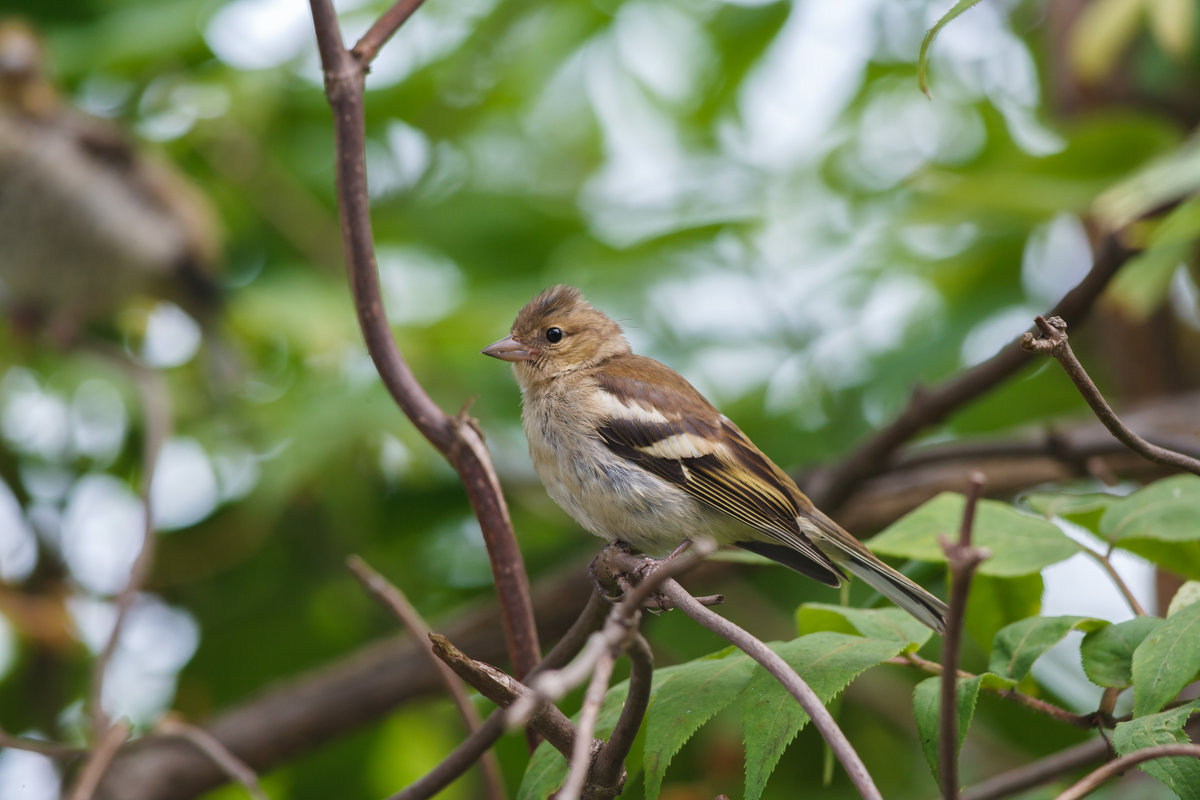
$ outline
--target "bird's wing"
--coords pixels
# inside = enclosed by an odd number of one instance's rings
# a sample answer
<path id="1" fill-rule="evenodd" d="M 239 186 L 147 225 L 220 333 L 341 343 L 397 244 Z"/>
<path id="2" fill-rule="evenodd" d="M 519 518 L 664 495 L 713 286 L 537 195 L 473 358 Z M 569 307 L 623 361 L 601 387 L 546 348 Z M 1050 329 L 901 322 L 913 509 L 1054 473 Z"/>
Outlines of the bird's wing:
<path id="1" fill-rule="evenodd" d="M 596 375 L 599 391 L 596 396 L 602 422 L 596 427 L 599 438 L 612 452 L 671 482 L 708 506 L 748 525 L 813 562 L 811 570 L 801 570 L 818 579 L 836 586 L 841 572 L 826 555 L 815 547 L 799 526 L 798 517 L 811 511 L 812 506 L 791 480 L 740 431 L 683 378 L 655 360 L 637 356 L 628 356 L 606 363 Z"/>

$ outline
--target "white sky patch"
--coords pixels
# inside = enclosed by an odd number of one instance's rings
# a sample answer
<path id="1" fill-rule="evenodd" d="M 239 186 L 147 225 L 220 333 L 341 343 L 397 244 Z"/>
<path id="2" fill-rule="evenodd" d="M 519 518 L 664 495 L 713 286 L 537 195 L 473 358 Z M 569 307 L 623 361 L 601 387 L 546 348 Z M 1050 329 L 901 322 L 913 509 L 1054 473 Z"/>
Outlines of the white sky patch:
<path id="1" fill-rule="evenodd" d="M 77 388 L 72 399 L 70 416 L 72 445 L 75 452 L 85 455 L 100 463 L 108 463 L 118 455 L 126 436 L 128 421 L 124 403 L 118 391 L 107 381 L 92 379 L 84 382 Z"/>
<path id="2" fill-rule="evenodd" d="M 88 474 L 79 479 L 69 494 L 61 525 L 61 546 L 64 559 L 74 579 L 91 592 L 104 595 L 115 594 L 126 585 L 131 568 L 141 547 L 144 535 L 142 506 L 140 500 L 127 485 L 107 474 Z"/>
<path id="3" fill-rule="evenodd" d="M 1014 306 L 1001 310 L 986 318 L 974 326 L 964 339 L 960 351 L 960 358 L 963 366 L 968 367 L 981 362 L 995 354 L 999 349 L 1024 331 L 1033 327 L 1033 318 L 1042 311 L 1031 306 Z"/>
<path id="4" fill-rule="evenodd" d="M 1023 255 L 1021 273 L 1022 284 L 1030 303 L 1048 308 L 1055 303 L 1090 271 L 1093 259 L 1088 235 L 1079 219 L 1073 215 L 1063 213 L 1034 229 L 1027 240 Z"/>
<path id="5" fill-rule="evenodd" d="M 187 438 L 174 438 L 165 442 L 161 450 L 151 486 L 151 508 L 156 529 L 171 530 L 190 526 L 204 519 L 215 510 L 218 500 L 218 488 L 216 476 L 207 454 L 197 441 Z"/>
<path id="6" fill-rule="evenodd" d="M 390 246 L 378 248 L 379 270 L 388 322 L 398 325 L 427 325 L 440 320 L 460 304 L 463 297 L 463 278 L 458 265 L 445 254 L 421 247 Z"/>
<path id="7" fill-rule="evenodd" d="M 51 391 L 43 390 L 33 372 L 22 367 L 12 367 L 0 382 L 0 428 L 6 440 L 19 452 L 52 461 L 62 458 L 66 453 L 70 435 L 68 406 L 64 399 Z"/>
<path id="8" fill-rule="evenodd" d="M 31 573 L 37 562 L 37 543 L 32 529 L 24 517 L 17 499 L 7 484 L 0 478 L 0 581 L 11 583 L 19 582 Z M 2 640 L 0 644 L 0 680 L 8 669 L 4 654 L 7 640 Z"/>
<path id="9" fill-rule="evenodd" d="M 22 800 L 57 800 L 60 796 L 60 778 L 51 759 L 37 754 L 13 749 L 0 751 L 0 797 L 15 798 Z"/>
<path id="10" fill-rule="evenodd" d="M 621 62 L 646 88 L 663 101 L 678 105 L 690 105 L 699 99 L 712 77 L 715 55 L 704 28 L 691 16 L 667 4 L 638 1 L 620 5 L 614 25 L 614 37 Z"/>
<path id="11" fill-rule="evenodd" d="M 168 302 L 160 302 L 150 312 L 141 349 L 141 357 L 148 365 L 158 368 L 169 368 L 186 364 L 198 351 L 202 337 L 200 328 L 196 321 L 178 306 Z"/>

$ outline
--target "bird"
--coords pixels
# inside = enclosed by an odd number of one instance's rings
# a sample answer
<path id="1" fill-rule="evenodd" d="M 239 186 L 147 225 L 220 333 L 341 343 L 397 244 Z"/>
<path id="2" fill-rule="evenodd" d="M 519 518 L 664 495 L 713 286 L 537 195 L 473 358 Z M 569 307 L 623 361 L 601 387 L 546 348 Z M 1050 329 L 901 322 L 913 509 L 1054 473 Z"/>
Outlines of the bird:
<path id="1" fill-rule="evenodd" d="M 35 31 L 21 20 L 0 20 L 0 243 L 0 306 L 20 333 L 49 335 L 61 344 L 70 344 L 87 325 L 107 322 L 136 296 L 174 301 L 201 323 L 220 306 L 216 269 L 220 244 L 215 213 L 199 191 L 163 160 L 145 152 L 115 123 L 85 114 L 65 102 L 47 75 L 44 48 Z"/>
<path id="2" fill-rule="evenodd" d="M 552 499 L 586 530 L 611 542 L 620 541 L 649 556 L 665 555 L 684 540 L 706 537 L 762 555 L 833 588 L 850 574 L 860 578 L 935 632 L 944 633 L 947 604 L 886 564 L 814 505 L 795 482 L 680 374 L 655 359 L 634 354 L 619 324 L 585 300 L 579 288 L 558 284 L 541 292 L 519 311 L 508 336 L 484 348 L 481 353 L 510 363 L 522 396 L 522 421 L 535 471 Z"/>

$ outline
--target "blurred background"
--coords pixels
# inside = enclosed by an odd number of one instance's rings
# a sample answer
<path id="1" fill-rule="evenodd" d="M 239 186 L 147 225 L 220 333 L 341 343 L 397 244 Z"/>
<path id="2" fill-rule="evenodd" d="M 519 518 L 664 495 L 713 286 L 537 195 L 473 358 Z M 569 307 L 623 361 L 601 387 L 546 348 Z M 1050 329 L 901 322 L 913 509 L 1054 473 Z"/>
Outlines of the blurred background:
<path id="1" fill-rule="evenodd" d="M 831 463 L 901 410 L 913 390 L 980 362 L 1031 324 L 1090 269 L 1105 193 L 1156 160 L 1178 156 L 1200 114 L 1196 5 L 1190 0 L 983 2 L 947 26 L 930 51 L 930 100 L 917 89 L 916 61 L 923 34 L 950 4 L 915 1 L 584 0 L 550 3 L 430 0 L 383 50 L 367 81 L 368 167 L 385 308 L 403 352 L 435 401 L 452 413 L 469 401 L 488 438 L 532 578 L 581 569 L 598 545 L 553 505 L 533 476 L 519 422 L 519 395 L 506 366 L 479 356 L 532 295 L 551 283 L 572 283 L 623 324 L 635 348 L 682 371 L 781 465 L 801 471 Z M 123 128 L 145 157 L 173 165 L 215 224 L 203 234 L 224 306 L 207 318 L 167 291 L 137 286 L 100 311 L 57 322 L 74 336 L 27 335 L 14 314 L 0 328 L 0 726 L 10 732 L 81 744 L 90 665 L 104 644 L 140 541 L 143 413 L 133 381 L 77 341 L 103 340 L 160 371 L 170 390 L 172 426 L 152 486 L 158 554 L 107 672 L 104 706 L 146 732 L 169 709 L 200 723 L 280 682 L 346 657 L 396 628 L 346 573 L 344 557 L 356 552 L 400 586 L 434 625 L 493 597 L 486 550 L 455 475 L 391 404 L 362 346 L 344 276 L 335 203 L 332 132 L 307 5 L 299 0 L 10 0 L 3 9 L 40 30 L 62 103 Z M 1118 407 L 1172 395 L 1200 383 L 1200 304 L 1190 242 L 1129 266 L 1072 343 Z M 379 711 L 379 719 L 293 757 L 261 778 L 274 800 L 384 797 L 428 770 L 464 736 L 447 701 L 434 697 Z M 920 756 L 908 703 L 917 676 L 884 666 L 853 686 L 840 715 L 888 797 L 929 797 L 937 790 Z M 1036 364 L 926 437 L 949 443 L 1086 414 L 1078 395 L 1051 361 Z M 1083 737 L 1079 731 L 1029 723 L 1028 714 L 985 697 L 963 759 L 966 783 Z M 794 636 L 793 609 L 804 599 L 836 602 L 835 594 L 772 567 L 739 569 L 722 579 L 731 614 L 765 638 Z M 707 726 L 670 769 L 663 798 L 740 797 L 742 744 L 735 714 Z M 768 784 L 765 798 L 854 796 L 843 776 L 821 789 L 821 746 L 806 729 Z M 0 751 L 0 798 L 57 798 L 61 776 L 51 760 L 12 750 Z M 718 640 L 668 615 L 649 623 L 660 665 L 716 650 Z M 362 34 L 386 4 L 338 2 L 348 42 Z M 500 745 L 505 776 L 515 788 L 525 764 L 520 736 Z M 1158 783 L 1136 782 L 1105 797 L 1171 797 Z M 83 243 L 69 272 L 101 269 L 95 248 Z M 1130 581 L 1152 597 L 1150 568 L 1132 564 Z M 471 774 L 444 796 L 480 796 Z M 1089 594 L 1068 582 L 1064 603 Z M 7 114 L 31 113 L 6 94 Z M 228 786 L 204 797 L 244 797 Z M 0 265 L 16 252 L 0 238 Z"/>

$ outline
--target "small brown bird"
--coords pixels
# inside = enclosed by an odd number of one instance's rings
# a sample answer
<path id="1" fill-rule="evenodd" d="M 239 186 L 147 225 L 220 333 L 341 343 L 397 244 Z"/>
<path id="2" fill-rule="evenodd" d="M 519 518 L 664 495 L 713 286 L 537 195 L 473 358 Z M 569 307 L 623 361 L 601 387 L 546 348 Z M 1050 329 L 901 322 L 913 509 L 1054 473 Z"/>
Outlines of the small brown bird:
<path id="1" fill-rule="evenodd" d="M 524 427 L 535 469 L 551 497 L 587 530 L 608 540 L 622 540 L 648 555 L 664 555 L 686 538 L 706 536 L 723 545 L 734 545 L 767 557 L 830 586 L 838 587 L 846 572 L 861 578 L 933 630 L 943 632 L 947 605 L 887 565 L 815 507 L 794 482 L 679 374 L 653 359 L 633 354 L 618 324 L 586 302 L 577 288 L 559 285 L 542 292 L 520 311 L 508 336 L 484 349 L 482 353 L 511 363 L 522 394 Z"/>
<path id="2" fill-rule="evenodd" d="M 200 193 L 163 162 L 145 154 L 113 123 L 84 114 L 64 104 L 45 75 L 41 42 L 26 24 L 12 20 L 0 22 L 0 306 L 24 329 L 49 332 L 60 340 L 69 340 L 86 324 L 107 318 L 137 294 L 176 301 L 194 316 L 204 317 L 218 302 L 213 270 L 219 245 L 214 214 Z"/>

